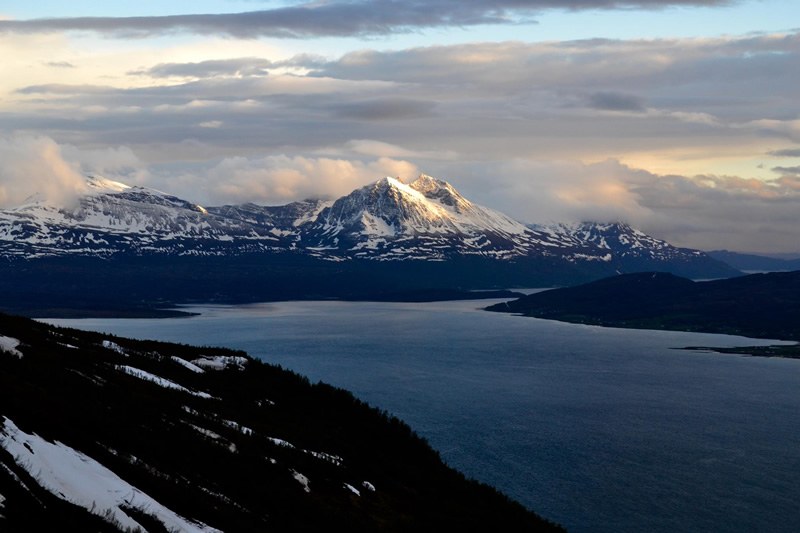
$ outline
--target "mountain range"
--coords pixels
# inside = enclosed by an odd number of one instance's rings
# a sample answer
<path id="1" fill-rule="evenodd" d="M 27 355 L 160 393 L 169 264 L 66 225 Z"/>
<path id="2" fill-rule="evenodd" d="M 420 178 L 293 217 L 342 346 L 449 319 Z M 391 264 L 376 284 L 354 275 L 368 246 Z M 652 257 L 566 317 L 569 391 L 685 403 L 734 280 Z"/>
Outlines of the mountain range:
<path id="1" fill-rule="evenodd" d="M 60 307 L 97 297 L 113 287 L 117 296 L 140 301 L 230 300 L 327 297 L 372 298 L 412 291 L 567 285 L 620 273 L 659 270 L 699 279 L 736 276 L 739 272 L 699 251 L 675 247 L 622 223 L 526 225 L 502 213 L 470 202 L 447 182 L 424 175 L 409 183 L 388 176 L 334 200 L 308 200 L 281 206 L 248 204 L 204 207 L 172 195 L 144 187 L 130 186 L 96 176 L 87 178 L 85 192 L 69 207 L 33 198 L 22 206 L 0 211 L 0 288 L 27 300 Z"/>

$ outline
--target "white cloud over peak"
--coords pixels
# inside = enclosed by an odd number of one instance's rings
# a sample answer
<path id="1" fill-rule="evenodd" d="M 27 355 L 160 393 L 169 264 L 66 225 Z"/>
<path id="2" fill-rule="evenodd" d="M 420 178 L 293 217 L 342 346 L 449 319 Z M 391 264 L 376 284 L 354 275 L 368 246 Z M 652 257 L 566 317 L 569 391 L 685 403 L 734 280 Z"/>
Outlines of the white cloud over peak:
<path id="1" fill-rule="evenodd" d="M 85 181 L 78 167 L 65 159 L 60 146 L 48 137 L 20 135 L 0 139 L 0 206 L 18 206 L 33 196 L 57 203 L 68 204 L 74 201 L 85 189 Z"/>

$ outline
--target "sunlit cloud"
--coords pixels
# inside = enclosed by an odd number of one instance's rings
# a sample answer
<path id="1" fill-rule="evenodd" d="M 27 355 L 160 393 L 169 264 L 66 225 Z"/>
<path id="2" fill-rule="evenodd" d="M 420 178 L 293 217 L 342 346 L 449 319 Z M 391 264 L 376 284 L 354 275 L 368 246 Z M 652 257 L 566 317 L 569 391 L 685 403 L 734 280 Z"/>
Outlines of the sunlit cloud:
<path id="1" fill-rule="evenodd" d="M 226 158 L 209 168 L 197 170 L 189 176 L 181 175 L 166 177 L 164 185 L 170 187 L 187 179 L 196 191 L 200 183 L 206 200 L 215 203 L 235 203 L 252 202 L 270 205 L 277 205 L 310 198 L 335 198 L 346 194 L 383 176 L 400 176 L 407 178 L 416 176 L 420 171 L 414 164 L 407 161 L 385 157 L 366 160 L 320 157 L 308 157 L 280 155 L 260 157 L 234 157 Z"/>
<path id="2" fill-rule="evenodd" d="M 57 204 L 71 204 L 85 189 L 85 181 L 78 166 L 65 159 L 60 146 L 51 139 L 44 137 L 22 136 L 15 136 L 0 139 L 0 206 L 6 207 L 19 205 L 25 202 L 40 199 L 51 201 Z"/>

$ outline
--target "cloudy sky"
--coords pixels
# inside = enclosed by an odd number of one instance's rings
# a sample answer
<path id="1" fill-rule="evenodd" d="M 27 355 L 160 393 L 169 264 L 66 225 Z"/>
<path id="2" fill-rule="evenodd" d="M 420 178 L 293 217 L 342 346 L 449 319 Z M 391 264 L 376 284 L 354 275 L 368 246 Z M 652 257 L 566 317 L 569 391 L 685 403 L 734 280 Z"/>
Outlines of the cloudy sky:
<path id="1" fill-rule="evenodd" d="M 800 253 L 800 1 L 784 0 L 224 0 L 108 2 L 32 0 L 0 3 L 0 207 L 14 206 L 36 191 L 57 199 L 79 191 L 84 173 L 97 173 L 129 183 L 154 187 L 208 205 L 249 201 L 273 205 L 309 197 L 338 196 L 387 174 L 409 179 L 422 172 L 448 180 L 471 199 L 527 222 L 623 220 L 681 246 L 769 253 Z"/>

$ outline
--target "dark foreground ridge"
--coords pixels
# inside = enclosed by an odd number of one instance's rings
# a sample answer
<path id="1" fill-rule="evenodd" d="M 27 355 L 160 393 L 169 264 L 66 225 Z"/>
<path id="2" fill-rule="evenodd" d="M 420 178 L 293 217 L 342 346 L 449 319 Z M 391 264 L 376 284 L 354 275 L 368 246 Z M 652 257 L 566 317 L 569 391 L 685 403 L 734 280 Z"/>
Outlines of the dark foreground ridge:
<path id="1" fill-rule="evenodd" d="M 27 319 L 0 314 L 0 531 L 237 531 L 557 531 L 561 530 L 489 487 L 470 480 L 444 464 L 437 453 L 401 421 L 364 404 L 349 393 L 321 383 L 311 384 L 303 377 L 231 350 L 122 339 L 107 335 L 57 328 Z"/>
<path id="2" fill-rule="evenodd" d="M 488 307 L 492 311 L 517 313 L 540 318 L 615 327 L 677 330 L 741 335 L 749 337 L 800 341 L 800 271 L 780 273 L 757 274 L 716 281 L 696 282 L 665 273 L 645 273 L 621 275 L 578 286 L 547 291 Z M 787 350 L 778 350 L 769 354 L 787 356 Z"/>

